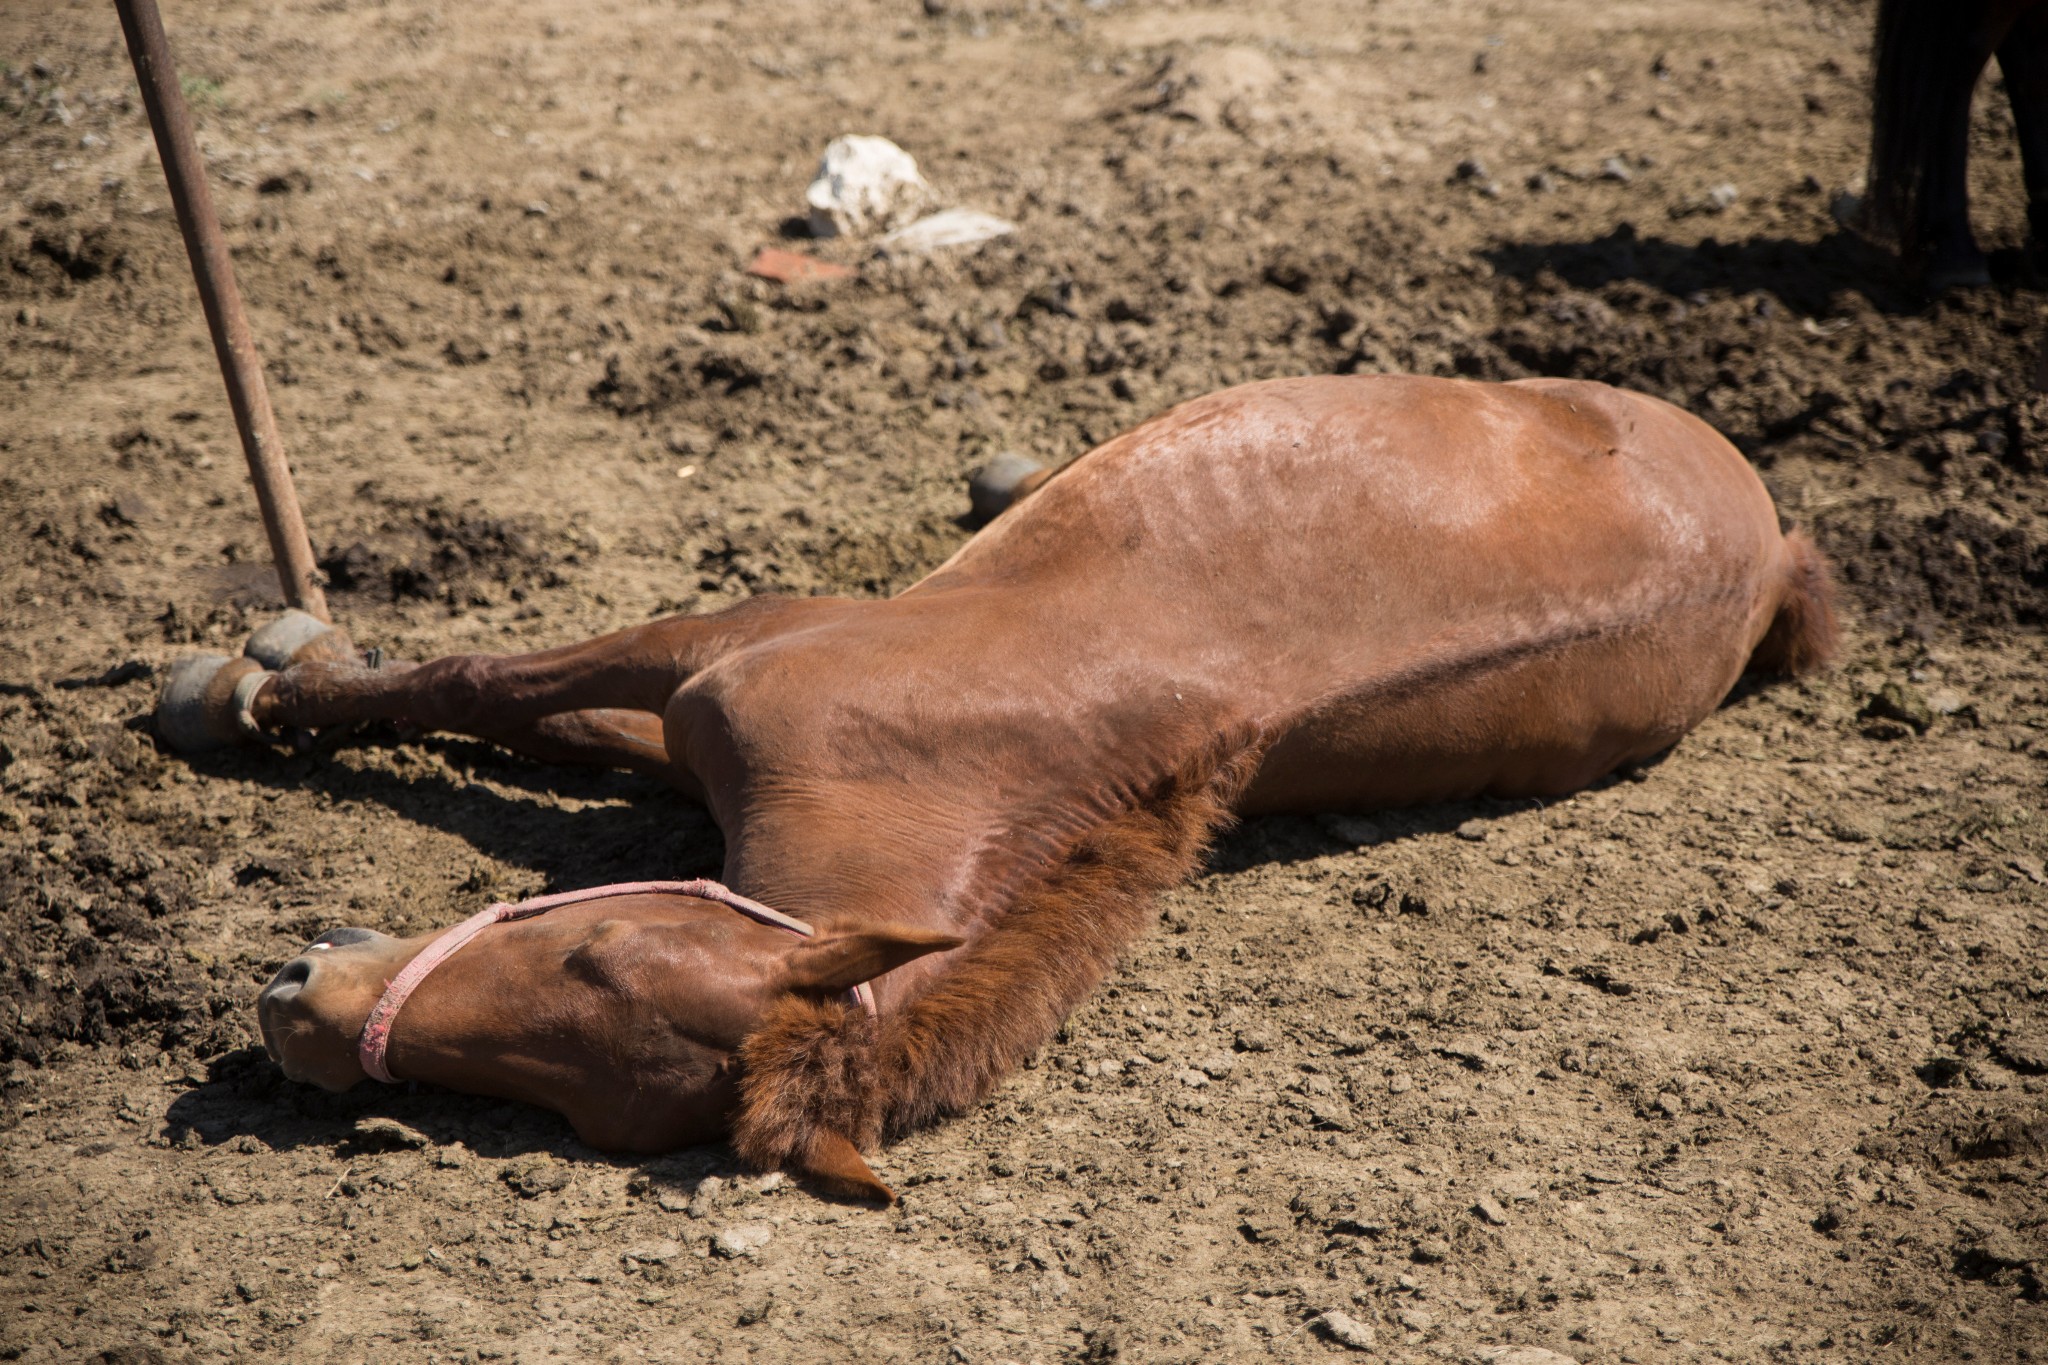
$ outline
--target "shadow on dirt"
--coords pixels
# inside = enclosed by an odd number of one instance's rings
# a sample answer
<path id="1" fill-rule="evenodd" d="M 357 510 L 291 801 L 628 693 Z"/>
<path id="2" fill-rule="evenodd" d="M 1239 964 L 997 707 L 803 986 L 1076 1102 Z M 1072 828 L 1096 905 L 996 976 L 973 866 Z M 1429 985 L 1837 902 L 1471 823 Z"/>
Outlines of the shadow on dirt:
<path id="1" fill-rule="evenodd" d="M 1643 781 L 1675 751 L 1675 747 L 1625 766 L 1561 798 L 1485 798 L 1379 810 L 1362 814 L 1276 815 L 1253 817 L 1233 827 L 1215 842 L 1203 869 L 1204 873 L 1233 874 L 1272 864 L 1294 864 L 1354 851 L 1365 852 L 1421 836 L 1453 833 L 1478 842 L 1486 839 L 1488 824 L 1500 818 L 1630 781 Z M 1774 679 L 1743 677 L 1722 705 L 1730 706 L 1770 686 Z"/>
<path id="2" fill-rule="evenodd" d="M 335 802 L 374 802 L 415 823 L 458 836 L 484 854 L 540 873 L 551 890 L 623 881 L 716 876 L 723 861 L 723 838 L 705 811 L 657 781 L 628 773 L 552 766 L 525 760 L 479 740 L 432 738 L 406 743 L 367 730 L 349 743 L 382 750 L 386 764 L 356 767 L 319 755 L 280 758 L 277 754 L 241 750 L 193 756 L 190 766 L 207 779 L 250 782 L 273 788 L 317 791 Z M 531 794 L 531 801 L 506 796 L 498 786 Z"/>
<path id="3" fill-rule="evenodd" d="M 184 1150 L 234 1145 L 243 1152 L 327 1149 L 344 1164 L 327 1197 L 349 1199 L 405 1188 L 400 1173 L 380 1166 L 376 1159 L 395 1152 L 422 1151 L 439 1167 L 459 1167 L 471 1159 L 505 1162 L 497 1177 L 520 1197 L 530 1199 L 564 1190 L 581 1172 L 597 1166 L 633 1171 L 628 1193 L 657 1201 L 664 1210 L 698 1212 L 699 1203 L 719 1198 L 719 1184 L 760 1177 L 725 1144 L 698 1146 L 658 1155 L 609 1153 L 582 1143 L 560 1117 L 539 1108 L 449 1092 L 419 1082 L 390 1086 L 364 1084 L 340 1095 L 289 1081 L 258 1046 L 222 1054 L 207 1063 L 207 1078 L 173 1101 L 164 1115 L 164 1138 Z M 213 1188 L 221 1202 L 236 1202 L 236 1187 L 229 1181 Z M 857 1203 L 820 1190 L 811 1191 L 828 1202 Z"/>
<path id="4" fill-rule="evenodd" d="M 1639 235 L 1633 224 L 1625 222 L 1599 237 L 1579 242 L 1509 243 L 1482 253 L 1498 273 L 1532 282 L 1547 271 L 1577 289 L 1594 290 L 1629 279 L 1683 298 L 1712 291 L 1772 293 L 1786 306 L 1810 316 L 1832 312 L 1834 295 L 1846 290 L 1859 294 L 1878 311 L 1895 316 L 1925 312 L 1930 301 L 1918 288 L 1902 282 L 1892 257 L 1844 230 L 1812 243 L 1769 237 L 1727 243 L 1711 237 L 1692 245 Z M 2024 270 L 2018 253 L 2006 252 L 1993 257 L 1994 279 L 2018 283 Z"/>
<path id="5" fill-rule="evenodd" d="M 363 1084 L 340 1095 L 288 1080 L 259 1046 L 230 1051 L 207 1062 L 207 1078 L 173 1101 L 165 1113 L 165 1138 L 182 1147 L 213 1147 L 248 1138 L 274 1152 L 326 1146 L 342 1159 L 408 1148 L 433 1150 L 461 1147 L 480 1158 L 504 1161 L 543 1153 L 577 1165 L 596 1164 L 637 1168 L 651 1163 L 646 1156 L 603 1152 L 580 1141 L 560 1117 L 536 1107 L 459 1094 L 416 1082 L 392 1086 Z M 741 1173 L 747 1168 L 723 1145 L 689 1149 L 657 1159 L 664 1173 L 679 1176 Z M 545 1188 L 547 1178 L 507 1174 L 508 1184 L 522 1179 Z"/>

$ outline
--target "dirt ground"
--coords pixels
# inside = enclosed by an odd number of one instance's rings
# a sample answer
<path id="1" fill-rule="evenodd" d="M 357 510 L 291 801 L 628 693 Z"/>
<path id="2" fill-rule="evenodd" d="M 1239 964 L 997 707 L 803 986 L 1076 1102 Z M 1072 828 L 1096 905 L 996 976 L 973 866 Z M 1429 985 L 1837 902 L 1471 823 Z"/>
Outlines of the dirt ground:
<path id="1" fill-rule="evenodd" d="M 905 1198 L 889 1213 L 828 1203 L 708 1148 L 648 1162 L 593 1153 L 548 1114 L 406 1086 L 329 1096 L 286 1082 L 254 1043 L 254 992 L 310 935 L 337 922 L 416 932 L 501 898 L 604 881 L 716 873 L 721 841 L 703 814 L 642 779 L 541 769 L 472 744 L 372 735 L 328 753 L 167 757 L 147 724 L 162 669 L 193 646 L 233 649 L 277 601 L 225 403 L 111 7 L 60 0 L 0 9 L 0 1208 L 0 1360 L 1321 1361 L 1577 1362 L 2048 1359 L 2048 891 L 2047 400 L 2034 391 L 2048 296 L 2024 268 L 2017 155 L 2001 93 L 1979 92 L 1973 180 L 2000 287 L 1926 304 L 1830 215 L 1864 158 L 1870 7 L 1800 0 L 1642 4 L 1113 0 L 844 0 L 834 5 L 171 3 L 167 15 L 337 614 L 398 656 L 537 647 L 762 591 L 888 593 L 963 541 L 961 474 L 1003 448 L 1061 459 L 1182 399 L 1251 378 L 1340 370 L 1599 377 L 1664 395 L 1719 424 L 1841 563 L 1850 635 L 1840 667 L 1808 683 L 1743 690 L 1664 761 L 1568 801 L 1252 822 L 1230 835 L 1123 970 L 986 1106 L 878 1158 Z M 884 133 L 916 155 L 942 200 L 1014 218 L 1015 236 L 938 261 L 875 261 L 870 243 L 789 241 L 818 152 L 840 132 Z M 740 273 L 761 245 L 811 249 L 859 277 L 784 290 Z"/>

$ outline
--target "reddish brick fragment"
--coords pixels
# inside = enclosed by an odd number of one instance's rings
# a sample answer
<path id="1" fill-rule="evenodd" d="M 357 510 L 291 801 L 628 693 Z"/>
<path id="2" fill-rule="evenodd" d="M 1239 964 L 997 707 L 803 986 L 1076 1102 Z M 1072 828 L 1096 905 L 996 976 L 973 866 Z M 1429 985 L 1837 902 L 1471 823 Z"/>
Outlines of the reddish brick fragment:
<path id="1" fill-rule="evenodd" d="M 853 275 L 853 271 L 847 267 L 802 254 L 774 248 L 762 248 L 745 270 L 750 275 L 782 283 L 834 279 Z"/>

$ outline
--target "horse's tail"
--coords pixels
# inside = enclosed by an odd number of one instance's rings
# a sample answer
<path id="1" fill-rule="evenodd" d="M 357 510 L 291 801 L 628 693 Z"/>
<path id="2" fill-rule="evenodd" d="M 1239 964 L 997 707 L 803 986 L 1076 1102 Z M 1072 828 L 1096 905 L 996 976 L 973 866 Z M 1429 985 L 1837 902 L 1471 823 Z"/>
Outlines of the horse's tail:
<path id="1" fill-rule="evenodd" d="M 1750 669 L 1792 677 L 1813 671 L 1828 662 L 1838 647 L 1838 627 L 1834 607 L 1834 582 L 1830 564 L 1804 532 L 1794 529 L 1783 537 L 1787 555 L 1783 595 L 1772 623 L 1751 656 Z"/>
<path id="2" fill-rule="evenodd" d="M 1872 138 L 1865 194 L 1857 225 L 1866 235 L 1910 261 L 1926 246 L 1920 239 L 1921 214 L 1931 168 L 1938 164 L 1942 121 L 1939 115 L 1953 72 L 1947 58 L 1970 25 L 1967 19 L 1983 5 L 1955 0 L 1880 0 L 1873 47 Z"/>

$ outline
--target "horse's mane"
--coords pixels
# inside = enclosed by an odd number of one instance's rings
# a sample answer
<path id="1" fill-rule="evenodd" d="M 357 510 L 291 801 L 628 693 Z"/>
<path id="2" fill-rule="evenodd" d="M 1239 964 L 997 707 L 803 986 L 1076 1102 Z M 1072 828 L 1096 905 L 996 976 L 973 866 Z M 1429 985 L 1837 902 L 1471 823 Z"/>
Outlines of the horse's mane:
<path id="1" fill-rule="evenodd" d="M 766 1169 L 794 1163 L 822 1133 L 835 1133 L 864 1148 L 972 1106 L 1043 1043 L 1112 966 L 1121 950 L 1144 929 L 1155 894 L 1188 878 L 1256 770 L 1265 745 L 1243 737 L 1214 743 L 1106 818 L 1079 833 L 1049 871 L 1025 889 L 940 980 L 901 1011 L 877 1020 L 840 1001 L 791 996 L 778 1003 L 741 1048 L 740 1102 L 733 1121 L 732 1140 L 741 1157 Z"/>

